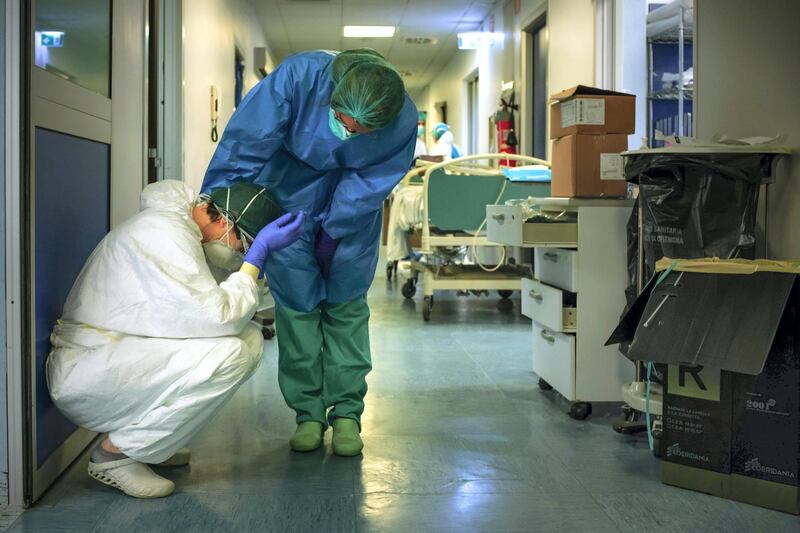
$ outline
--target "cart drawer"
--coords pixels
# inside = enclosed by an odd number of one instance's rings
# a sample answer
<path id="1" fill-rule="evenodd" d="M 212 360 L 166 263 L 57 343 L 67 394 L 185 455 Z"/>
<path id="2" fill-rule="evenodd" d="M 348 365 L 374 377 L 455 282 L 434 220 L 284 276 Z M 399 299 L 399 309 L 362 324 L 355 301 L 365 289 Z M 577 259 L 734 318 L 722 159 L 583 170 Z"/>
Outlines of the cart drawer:
<path id="1" fill-rule="evenodd" d="M 574 304 L 569 305 L 564 301 L 569 299 L 563 291 L 545 284 L 537 280 L 522 279 L 522 313 L 533 320 L 553 330 L 561 332 L 574 332 L 576 328 L 576 309 Z"/>
<path id="2" fill-rule="evenodd" d="M 487 213 L 487 236 L 488 240 L 494 242 L 512 246 L 522 246 L 522 233 L 523 218 L 522 209 L 518 206 L 494 205 L 489 205 L 486 207 Z"/>
<path id="3" fill-rule="evenodd" d="M 521 246 L 532 247 L 537 245 L 544 246 L 564 246 L 568 247 L 577 245 L 577 223 L 567 222 L 552 223 L 544 222 L 526 222 L 521 206 L 493 205 L 487 205 L 487 237 L 490 241 L 513 246 Z"/>
<path id="4" fill-rule="evenodd" d="M 575 335 L 555 332 L 543 325 L 534 321 L 532 326 L 533 332 L 533 370 L 537 375 L 548 383 L 568 400 L 576 401 L 575 388 Z"/>
<path id="5" fill-rule="evenodd" d="M 544 282 L 571 292 L 578 292 L 577 272 L 578 256 L 578 251 L 559 248 L 537 248 L 535 251 L 535 268 L 536 278 Z"/>
<path id="6" fill-rule="evenodd" d="M 524 246 L 577 246 L 578 234 L 578 224 L 562 222 L 555 223 L 541 222 L 527 222 L 523 224 L 523 233 L 522 238 Z"/>

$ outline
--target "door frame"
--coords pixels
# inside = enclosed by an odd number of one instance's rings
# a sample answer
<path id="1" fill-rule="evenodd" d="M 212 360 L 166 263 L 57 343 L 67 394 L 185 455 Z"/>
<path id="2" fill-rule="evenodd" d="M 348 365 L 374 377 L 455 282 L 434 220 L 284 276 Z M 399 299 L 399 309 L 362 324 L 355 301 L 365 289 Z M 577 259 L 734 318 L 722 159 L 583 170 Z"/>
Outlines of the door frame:
<path id="1" fill-rule="evenodd" d="M 467 153 L 472 154 L 479 153 L 480 145 L 480 69 L 476 68 L 464 78 L 464 83 L 466 98 L 466 138 Z"/>
<path id="2" fill-rule="evenodd" d="M 25 505 L 27 453 L 26 424 L 28 405 L 25 394 L 23 347 L 23 316 L 24 310 L 23 271 L 22 176 L 24 159 L 21 154 L 25 144 L 20 141 L 27 130 L 24 111 L 27 92 L 26 55 L 22 30 L 25 15 L 21 0 L 6 0 L 4 4 L 5 18 L 5 130 L 6 134 L 5 151 L 5 244 L 6 322 L 6 364 L 8 440 L 8 487 L 9 505 L 18 507 Z"/>
<path id="3" fill-rule="evenodd" d="M 148 140 L 148 145 L 156 151 L 148 154 L 148 158 L 155 161 L 155 175 L 157 181 L 168 179 L 184 180 L 183 155 L 184 124 L 183 119 L 184 85 L 183 80 L 183 2 L 179 0 L 150 0 L 146 3 L 150 9 L 155 9 L 154 18 L 156 22 L 155 39 L 155 50 L 147 56 L 156 59 L 156 79 L 147 79 L 148 94 L 155 89 L 157 102 L 155 108 L 149 105 L 147 110 L 148 115 L 148 124 L 151 119 L 155 118 L 156 139 L 154 144 L 152 139 Z"/>
<path id="4" fill-rule="evenodd" d="M 519 95 L 520 99 L 520 118 L 519 131 L 522 153 L 533 154 L 533 134 L 530 127 L 533 110 L 532 90 L 531 85 L 533 77 L 532 66 L 533 56 L 533 36 L 529 30 L 534 27 L 538 21 L 547 16 L 548 10 L 548 3 L 545 2 L 520 23 L 521 31 L 520 62 L 521 66 Z M 549 132 L 549 113 L 547 113 L 546 122 L 546 128 Z M 546 143 L 548 158 L 550 151 L 549 138 Z"/>

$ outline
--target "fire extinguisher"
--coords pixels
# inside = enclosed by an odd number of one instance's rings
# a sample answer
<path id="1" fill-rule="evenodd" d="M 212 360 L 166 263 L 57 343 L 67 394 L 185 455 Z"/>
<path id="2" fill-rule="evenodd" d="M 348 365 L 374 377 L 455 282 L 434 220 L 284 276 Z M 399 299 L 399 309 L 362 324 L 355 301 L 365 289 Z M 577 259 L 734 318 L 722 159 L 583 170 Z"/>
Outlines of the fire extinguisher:
<path id="1" fill-rule="evenodd" d="M 517 154 L 518 139 L 515 131 L 514 112 L 518 110 L 518 106 L 514 103 L 515 97 L 513 91 L 507 100 L 501 97 L 501 108 L 496 113 L 495 118 L 497 137 L 498 153 Z M 516 166 L 517 161 L 508 159 L 501 159 L 500 164 L 504 166 L 512 167 Z"/>

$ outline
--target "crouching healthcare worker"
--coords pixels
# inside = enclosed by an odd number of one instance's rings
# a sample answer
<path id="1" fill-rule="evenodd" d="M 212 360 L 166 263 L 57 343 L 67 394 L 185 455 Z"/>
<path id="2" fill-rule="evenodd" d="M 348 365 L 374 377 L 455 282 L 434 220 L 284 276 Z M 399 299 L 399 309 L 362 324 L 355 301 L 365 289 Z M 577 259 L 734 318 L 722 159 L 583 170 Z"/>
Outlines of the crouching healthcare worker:
<path id="1" fill-rule="evenodd" d="M 258 280 L 268 256 L 298 239 L 306 220 L 303 213 L 285 215 L 268 190 L 252 184 L 237 184 L 211 191 L 209 196 L 199 198 L 181 182 L 169 180 L 147 186 L 141 196 L 141 212 L 110 232 L 91 254 L 69 294 L 62 315 L 51 334 L 52 349 L 47 362 L 48 385 L 53 402 L 74 424 L 106 435 L 92 453 L 88 469 L 90 476 L 131 496 L 143 498 L 163 497 L 173 493 L 175 483 L 154 473 L 147 464 L 177 466 L 189 463 L 189 451 L 183 447 L 256 369 L 262 356 L 263 340 L 261 330 L 251 323 L 261 296 Z M 209 262 L 223 269 L 237 269 L 219 284 L 213 277 Z"/>
<path id="2" fill-rule="evenodd" d="M 326 427 L 333 425 L 333 452 L 347 457 L 361 453 L 360 422 L 367 390 L 366 377 L 372 367 L 368 331 L 369 310 L 365 296 L 372 282 L 378 258 L 383 202 L 410 166 L 415 148 L 418 114 L 397 71 L 375 50 L 363 49 L 337 53 L 316 51 L 293 54 L 249 92 L 229 122 L 205 176 L 204 191 L 241 181 L 258 183 L 272 190 L 284 208 L 308 212 L 304 234 L 296 243 L 269 256 L 266 267 L 267 279 L 276 301 L 276 325 L 279 348 L 279 384 L 287 405 L 296 412 L 297 428 L 289 443 L 294 451 L 310 451 L 320 447 Z"/>

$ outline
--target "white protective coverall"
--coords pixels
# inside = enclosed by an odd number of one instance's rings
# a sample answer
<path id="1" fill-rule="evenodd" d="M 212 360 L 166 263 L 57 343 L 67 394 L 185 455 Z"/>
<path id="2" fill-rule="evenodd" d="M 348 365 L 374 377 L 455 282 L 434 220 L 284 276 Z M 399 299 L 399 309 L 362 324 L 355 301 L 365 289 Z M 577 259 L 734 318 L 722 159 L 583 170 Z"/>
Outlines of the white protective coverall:
<path id="1" fill-rule="evenodd" d="M 456 145 L 452 132 L 446 130 L 435 144 L 430 151 L 430 156 L 442 156 L 445 161 L 451 160 L 455 155 L 460 157 L 462 154 L 460 148 Z"/>
<path id="2" fill-rule="evenodd" d="M 201 232 L 191 215 L 195 194 L 181 182 L 168 180 L 148 186 L 141 195 L 141 212 L 108 234 L 90 256 L 68 296 L 62 317 L 51 335 L 53 348 L 47 363 L 48 384 L 54 403 L 73 423 L 97 432 L 106 432 L 122 453 L 140 462 L 158 463 L 167 459 L 190 440 L 256 369 L 262 356 L 263 338 L 260 329 L 250 323 L 258 304 L 259 290 L 252 276 L 236 271 L 219 285 L 209 270 L 201 243 Z"/>
<path id="3" fill-rule="evenodd" d="M 428 153 L 427 146 L 421 138 L 417 137 L 416 141 L 415 150 L 413 158 L 416 159 L 421 156 L 427 155 Z"/>

